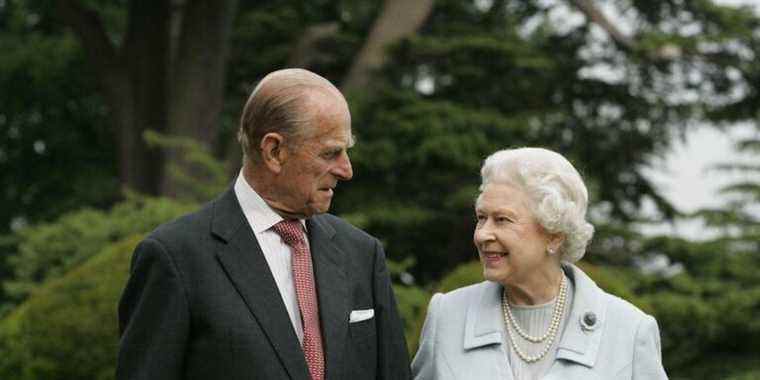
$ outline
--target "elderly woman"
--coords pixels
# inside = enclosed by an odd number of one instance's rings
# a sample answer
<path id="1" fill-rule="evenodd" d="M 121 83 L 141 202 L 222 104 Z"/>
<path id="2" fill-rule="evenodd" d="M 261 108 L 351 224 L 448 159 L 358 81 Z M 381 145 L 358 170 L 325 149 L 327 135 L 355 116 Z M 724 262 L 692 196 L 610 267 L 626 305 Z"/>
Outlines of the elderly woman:
<path id="1" fill-rule="evenodd" d="M 444 294 L 436 294 L 431 300 L 418 351 L 412 365 L 414 378 L 420 380 L 466 379 L 523 379 L 584 380 L 667 379 L 661 360 L 659 332 L 656 320 L 629 303 L 602 290 L 582 271 L 572 264 L 583 256 L 594 229 L 585 219 L 588 197 L 586 188 L 578 172 L 563 156 L 549 150 L 536 148 L 501 150 L 487 158 L 481 171 L 482 183 L 475 207 L 477 219 L 474 237 L 486 281 Z"/>

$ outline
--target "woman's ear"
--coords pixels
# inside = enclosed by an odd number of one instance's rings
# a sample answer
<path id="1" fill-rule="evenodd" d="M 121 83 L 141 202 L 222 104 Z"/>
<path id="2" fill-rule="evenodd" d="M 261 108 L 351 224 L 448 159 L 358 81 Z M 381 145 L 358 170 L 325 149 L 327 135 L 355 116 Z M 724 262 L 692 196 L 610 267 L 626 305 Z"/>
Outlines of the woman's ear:
<path id="1" fill-rule="evenodd" d="M 263 136 L 260 143 L 262 163 L 270 170 L 276 174 L 278 174 L 282 171 L 282 167 L 286 159 L 288 153 L 284 146 L 284 138 L 280 133 L 270 132 Z"/>
<path id="2" fill-rule="evenodd" d="M 561 233 L 556 233 L 554 234 L 550 234 L 548 240 L 546 249 L 548 254 L 552 255 L 558 253 L 561 246 L 565 239 L 565 235 Z"/>

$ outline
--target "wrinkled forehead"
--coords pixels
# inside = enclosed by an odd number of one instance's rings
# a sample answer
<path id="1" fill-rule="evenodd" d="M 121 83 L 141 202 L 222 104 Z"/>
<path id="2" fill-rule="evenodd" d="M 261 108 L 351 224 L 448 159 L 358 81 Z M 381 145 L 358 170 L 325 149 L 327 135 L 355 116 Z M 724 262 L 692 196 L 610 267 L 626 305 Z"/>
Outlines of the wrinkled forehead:
<path id="1" fill-rule="evenodd" d="M 309 137 L 322 137 L 326 135 L 334 136 L 343 139 L 338 136 L 344 136 L 348 141 L 348 146 L 353 146 L 354 142 L 351 125 L 351 116 L 345 99 L 341 96 L 336 96 L 330 92 L 320 88 L 313 88 L 305 91 L 300 98 L 301 102 L 301 109 L 311 120 L 312 129 Z"/>
<path id="2" fill-rule="evenodd" d="M 491 211 L 506 210 L 517 212 L 530 214 L 531 199 L 520 186 L 510 183 L 487 183 L 481 189 L 481 191 L 476 198 L 474 207 L 476 211 L 487 209 Z"/>

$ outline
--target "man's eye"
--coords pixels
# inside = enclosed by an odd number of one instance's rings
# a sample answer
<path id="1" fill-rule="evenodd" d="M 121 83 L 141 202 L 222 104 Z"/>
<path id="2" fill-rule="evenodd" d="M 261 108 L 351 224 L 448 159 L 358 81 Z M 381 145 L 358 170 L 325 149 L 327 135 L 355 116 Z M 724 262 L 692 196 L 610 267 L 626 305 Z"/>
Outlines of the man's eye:
<path id="1" fill-rule="evenodd" d="M 341 153 L 341 151 L 330 151 L 322 154 L 322 157 L 326 159 L 333 159 L 338 157 Z"/>

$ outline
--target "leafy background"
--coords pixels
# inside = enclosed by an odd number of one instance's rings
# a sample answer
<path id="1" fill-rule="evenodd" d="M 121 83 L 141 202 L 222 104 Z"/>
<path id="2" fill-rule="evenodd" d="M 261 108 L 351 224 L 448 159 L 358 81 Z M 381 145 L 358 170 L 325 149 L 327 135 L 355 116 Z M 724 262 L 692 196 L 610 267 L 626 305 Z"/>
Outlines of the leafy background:
<path id="1" fill-rule="evenodd" d="M 257 78 L 284 66 L 306 66 L 339 84 L 350 102 L 357 145 L 351 152 L 356 177 L 339 187 L 333 211 L 384 240 L 410 349 L 414 353 L 430 295 L 482 280 L 471 240 L 473 225 L 472 207 L 482 158 L 500 148 L 530 145 L 545 146 L 568 156 L 582 173 L 591 191 L 591 220 L 598 230 L 581 266 L 605 289 L 632 302 L 656 317 L 661 327 L 664 363 L 673 379 L 760 379 L 760 321 L 760 244 L 758 164 L 727 163 L 718 169 L 740 175 L 721 194 L 721 206 L 686 214 L 672 205 L 645 174 L 691 129 L 706 123 L 726 132 L 739 122 L 756 129 L 736 146 L 751 155 L 760 152 L 757 112 L 760 107 L 760 68 L 753 62 L 760 49 L 760 21 L 751 8 L 722 6 L 711 1 L 612 0 L 602 1 L 453 0 L 399 1 L 203 1 L 2 0 L 0 6 L 0 276 L 0 379 L 112 379 L 118 340 L 116 305 L 127 276 L 131 251 L 140 238 L 161 223 L 195 209 L 228 186 L 239 170 L 240 154 L 233 137 L 241 107 Z M 698 239 L 640 233 L 638 225 L 683 220 L 702 220 L 708 233 Z"/>

